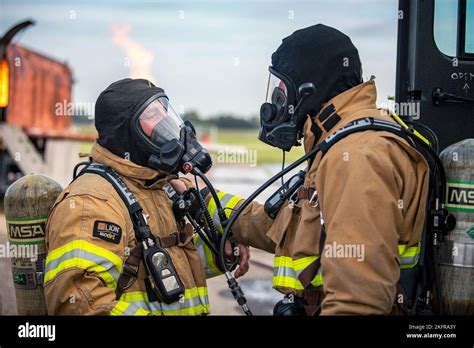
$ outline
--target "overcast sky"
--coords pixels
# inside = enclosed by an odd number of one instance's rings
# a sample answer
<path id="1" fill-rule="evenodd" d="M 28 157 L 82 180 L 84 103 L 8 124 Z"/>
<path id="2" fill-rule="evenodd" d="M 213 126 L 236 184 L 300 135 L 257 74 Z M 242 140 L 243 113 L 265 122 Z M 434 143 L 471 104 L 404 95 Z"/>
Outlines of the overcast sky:
<path id="1" fill-rule="evenodd" d="M 69 64 L 75 76 L 74 99 L 78 102 L 94 102 L 101 90 L 114 81 L 132 73 L 150 75 L 154 82 L 165 89 L 176 109 L 182 112 L 194 109 L 206 117 L 219 112 L 227 112 L 248 116 L 257 114 L 264 97 L 271 55 L 283 38 L 298 29 L 319 23 L 335 27 L 351 37 L 361 55 L 365 79 L 375 74 L 379 92 L 378 101 L 385 102 L 388 95 L 393 95 L 395 86 L 397 19 L 398 0 L 341 0 L 321 1 L 285 0 L 185 1 L 106 1 L 90 0 L 82 1 L 0 0 L 0 33 L 22 19 L 33 18 L 37 23 L 17 37 L 20 43 Z"/>

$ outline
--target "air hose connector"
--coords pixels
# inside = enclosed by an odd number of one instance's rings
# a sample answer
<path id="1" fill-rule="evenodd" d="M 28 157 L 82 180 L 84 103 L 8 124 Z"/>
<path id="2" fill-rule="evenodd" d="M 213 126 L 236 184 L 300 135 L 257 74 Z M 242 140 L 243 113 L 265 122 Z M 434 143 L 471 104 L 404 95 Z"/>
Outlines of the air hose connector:
<path id="1" fill-rule="evenodd" d="M 247 316 L 251 316 L 253 315 L 249 308 L 247 304 L 247 301 L 243 292 L 234 276 L 233 276 L 231 272 L 225 272 L 225 277 L 226 275 L 228 285 L 234 298 Z"/>

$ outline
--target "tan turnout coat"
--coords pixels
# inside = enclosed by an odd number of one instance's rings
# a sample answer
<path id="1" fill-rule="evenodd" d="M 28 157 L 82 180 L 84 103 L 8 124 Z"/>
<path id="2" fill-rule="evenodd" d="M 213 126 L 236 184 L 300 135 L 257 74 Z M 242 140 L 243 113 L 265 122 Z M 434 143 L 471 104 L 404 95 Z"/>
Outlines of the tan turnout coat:
<path id="1" fill-rule="evenodd" d="M 275 254 L 273 286 L 281 292 L 307 296 L 314 303 L 307 311 L 324 315 L 389 314 L 396 299 L 397 287 L 401 269 L 413 267 L 419 256 L 419 244 L 424 220 L 428 181 L 428 166 L 422 155 L 403 139 L 389 132 L 372 130 L 352 134 L 336 143 L 323 158 L 319 154 L 310 166 L 303 186 L 316 190 L 317 194 L 311 199 L 300 199 L 293 207 L 286 203 L 273 222 L 265 213 L 261 204 L 252 203 L 237 221 L 234 231 L 237 240 Z M 325 104 L 319 114 L 306 122 L 304 129 L 304 144 L 306 153 L 333 132 L 351 121 L 369 116 L 395 122 L 392 118 L 376 108 L 376 85 L 372 80 L 353 88 L 335 97 Z M 312 129 L 314 122 L 321 131 L 321 136 L 316 142 Z M 322 237 L 322 224 L 325 231 L 325 242 Z"/>

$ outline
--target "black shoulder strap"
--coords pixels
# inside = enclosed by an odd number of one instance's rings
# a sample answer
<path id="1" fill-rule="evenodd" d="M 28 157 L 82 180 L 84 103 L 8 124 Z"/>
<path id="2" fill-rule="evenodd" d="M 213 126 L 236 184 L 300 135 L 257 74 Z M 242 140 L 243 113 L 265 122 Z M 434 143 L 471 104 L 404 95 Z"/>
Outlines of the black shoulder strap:
<path id="1" fill-rule="evenodd" d="M 416 149 L 425 158 L 428 163 L 430 171 L 430 185 L 434 192 L 434 198 L 437 202 L 435 216 L 440 219 L 444 206 L 446 190 L 446 177 L 443 165 L 439 157 L 429 145 L 413 133 L 413 131 L 395 123 L 372 117 L 366 117 L 351 122 L 330 135 L 317 146 L 324 156 L 332 146 L 342 139 L 353 133 L 369 130 L 378 130 L 392 133 L 404 139 Z M 440 225 L 444 220 L 435 222 L 433 227 L 437 228 L 438 233 L 445 227 Z"/>
<path id="2" fill-rule="evenodd" d="M 133 223 L 136 237 L 138 241 L 142 241 L 144 238 L 152 236 L 147 222 L 143 214 L 143 210 L 133 194 L 126 185 L 118 174 L 111 168 L 95 162 L 93 162 L 88 165 L 78 174 L 74 180 L 84 174 L 89 173 L 100 175 L 112 185 L 123 201 L 127 208 Z"/>
<path id="3" fill-rule="evenodd" d="M 128 210 L 131 216 L 143 210 L 133 194 L 128 188 L 119 175 L 111 168 L 103 165 L 99 163 L 95 162 L 91 163 L 76 176 L 79 177 L 86 173 L 90 173 L 99 175 L 109 182 L 115 189 L 122 199 Z"/>
<path id="4" fill-rule="evenodd" d="M 335 143 L 351 134 L 368 130 L 377 130 L 390 132 L 404 139 L 413 145 L 413 142 L 401 125 L 395 123 L 372 117 L 366 117 L 350 122 L 327 137 L 318 145 L 323 155 L 324 156 Z"/>

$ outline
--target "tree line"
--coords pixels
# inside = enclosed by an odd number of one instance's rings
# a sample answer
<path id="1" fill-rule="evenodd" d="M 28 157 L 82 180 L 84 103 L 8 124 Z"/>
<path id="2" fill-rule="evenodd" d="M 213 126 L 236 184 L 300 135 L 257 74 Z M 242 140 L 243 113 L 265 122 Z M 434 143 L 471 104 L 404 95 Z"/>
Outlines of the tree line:
<path id="1" fill-rule="evenodd" d="M 244 118 L 240 116 L 232 114 L 219 114 L 212 116 L 208 118 L 203 118 L 195 111 L 189 111 L 180 116 L 185 120 L 189 120 L 195 125 L 204 127 L 208 127 L 213 126 L 218 128 L 249 129 L 254 129 L 259 127 L 259 119 L 256 115 L 249 118 Z"/>
<path id="2" fill-rule="evenodd" d="M 180 116 L 185 120 L 190 120 L 195 126 L 204 127 L 215 127 L 224 129 L 228 128 L 237 129 L 257 129 L 260 125 L 258 116 L 253 116 L 249 118 L 245 118 L 241 116 L 229 113 L 219 114 L 204 118 L 196 111 L 192 110 L 184 113 Z M 80 105 L 74 111 L 73 119 L 74 123 L 86 125 L 93 124 L 93 116 L 88 114 Z"/>

